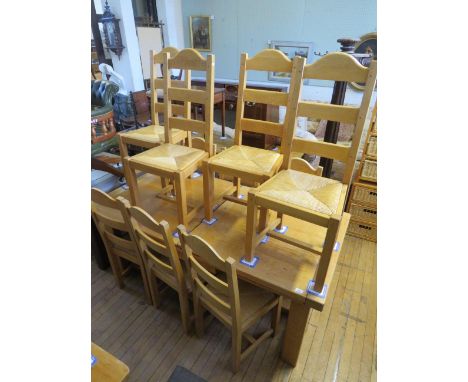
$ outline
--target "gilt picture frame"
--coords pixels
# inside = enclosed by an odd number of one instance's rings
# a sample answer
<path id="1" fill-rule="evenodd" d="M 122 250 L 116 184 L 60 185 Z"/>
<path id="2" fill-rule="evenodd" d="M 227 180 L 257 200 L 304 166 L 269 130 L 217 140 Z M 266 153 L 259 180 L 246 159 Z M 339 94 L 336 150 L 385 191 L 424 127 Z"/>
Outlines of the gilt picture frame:
<path id="1" fill-rule="evenodd" d="M 191 47 L 199 51 L 205 51 L 207 52 L 212 51 L 212 37 L 211 20 L 211 16 L 201 15 L 197 15 L 193 16 L 190 16 L 189 20 L 190 28 L 190 33 Z"/>
<path id="2" fill-rule="evenodd" d="M 303 42 L 281 41 L 270 41 L 268 46 L 272 49 L 276 49 L 279 50 L 285 54 L 290 60 L 296 55 L 306 58 L 306 63 L 310 63 L 313 50 L 313 43 L 309 42 Z M 290 78 L 290 73 L 272 72 L 268 72 L 268 80 L 270 81 L 289 82 Z"/>

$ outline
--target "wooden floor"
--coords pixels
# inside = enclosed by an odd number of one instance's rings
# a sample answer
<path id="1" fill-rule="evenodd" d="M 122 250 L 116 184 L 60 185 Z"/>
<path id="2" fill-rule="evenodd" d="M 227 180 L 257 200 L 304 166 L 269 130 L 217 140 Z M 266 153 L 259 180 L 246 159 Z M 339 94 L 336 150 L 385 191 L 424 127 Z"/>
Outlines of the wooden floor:
<path id="1" fill-rule="evenodd" d="M 234 376 L 230 370 L 231 360 L 230 333 L 216 320 L 209 321 L 203 338 L 185 335 L 182 329 L 176 292 L 168 290 L 160 309 L 146 305 L 143 299 L 143 289 L 138 272 L 134 271 L 127 276 L 125 289 L 117 289 L 110 269 L 103 271 L 92 261 L 92 341 L 112 353 L 128 365 L 130 369 L 129 381 L 167 381 L 174 368 L 179 364 L 209 381 L 376 381 L 376 243 L 348 236 L 344 242 L 340 260 L 329 293 L 328 300 L 323 312 L 314 311 L 310 316 L 297 366 L 293 369 L 279 359 L 280 348 L 288 312 L 283 312 L 280 335 L 267 340 L 241 364 L 241 370 Z M 261 331 L 268 326 L 270 317 L 266 316 L 255 329 Z"/>

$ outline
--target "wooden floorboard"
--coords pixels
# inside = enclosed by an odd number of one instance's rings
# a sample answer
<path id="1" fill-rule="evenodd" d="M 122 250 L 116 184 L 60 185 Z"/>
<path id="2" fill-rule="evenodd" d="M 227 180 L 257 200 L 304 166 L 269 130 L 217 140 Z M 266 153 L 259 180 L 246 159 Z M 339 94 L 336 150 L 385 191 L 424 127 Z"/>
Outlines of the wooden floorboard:
<path id="1" fill-rule="evenodd" d="M 209 317 L 205 320 L 206 326 L 204 336 L 200 339 L 194 334 L 186 336 L 182 328 L 177 294 L 169 288 L 163 296 L 162 303 L 158 309 L 145 303 L 143 287 L 138 269 L 131 270 L 125 280 L 125 286 L 122 290 L 117 287 L 110 268 L 101 271 L 93 261 L 91 271 L 92 341 L 117 356 L 130 367 L 129 381 L 166 381 L 176 366 L 181 365 L 209 381 L 229 382 L 252 381 L 375 381 L 377 368 L 376 339 L 376 282 L 377 278 L 376 244 L 357 238 L 347 236 L 323 312 L 311 311 L 300 355 L 296 368 L 290 367 L 279 358 L 288 312 L 283 312 L 278 335 L 265 341 L 241 363 L 241 370 L 235 376 L 231 371 L 231 350 L 230 331 L 215 319 Z M 269 327 L 272 316 L 268 315 L 252 327 L 252 333 L 260 333 Z"/>

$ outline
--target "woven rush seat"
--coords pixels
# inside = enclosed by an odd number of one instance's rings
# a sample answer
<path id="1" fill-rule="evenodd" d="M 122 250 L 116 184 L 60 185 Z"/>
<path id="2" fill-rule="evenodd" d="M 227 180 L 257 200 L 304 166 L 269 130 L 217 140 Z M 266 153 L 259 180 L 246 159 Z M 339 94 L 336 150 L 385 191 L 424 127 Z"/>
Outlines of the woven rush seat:
<path id="1" fill-rule="evenodd" d="M 299 171 L 288 169 L 280 172 L 273 178 L 260 186 L 257 190 L 257 195 L 296 205 L 300 207 L 328 215 L 341 214 L 344 206 L 344 197 L 341 196 L 346 193 L 347 186 L 338 181 L 305 173 Z"/>
<path id="2" fill-rule="evenodd" d="M 129 162 L 150 166 L 154 166 L 169 170 L 182 171 L 207 155 L 205 151 L 185 146 L 167 143 L 148 150 L 134 156 L 130 157 Z"/>
<path id="3" fill-rule="evenodd" d="M 153 144 L 161 143 L 165 143 L 164 136 L 164 126 L 156 125 L 151 125 L 139 129 L 123 133 L 119 134 L 127 138 L 139 139 L 138 140 Z M 177 142 L 184 138 L 186 134 L 183 130 L 173 129 L 172 132 L 173 141 Z"/>
<path id="4" fill-rule="evenodd" d="M 282 163 L 282 155 L 276 152 L 248 146 L 241 146 L 235 145 L 219 153 L 215 156 L 209 159 L 209 164 L 218 165 L 225 167 L 236 169 L 240 168 L 244 171 L 258 175 L 266 175 L 270 173 Z"/>

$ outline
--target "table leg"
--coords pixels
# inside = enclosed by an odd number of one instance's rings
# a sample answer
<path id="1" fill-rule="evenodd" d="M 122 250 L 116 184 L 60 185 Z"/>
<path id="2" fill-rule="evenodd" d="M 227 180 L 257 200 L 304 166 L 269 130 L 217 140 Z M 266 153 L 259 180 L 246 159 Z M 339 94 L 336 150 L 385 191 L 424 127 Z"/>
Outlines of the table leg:
<path id="1" fill-rule="evenodd" d="M 287 325 L 282 347 L 281 356 L 282 360 L 294 367 L 296 365 L 299 355 L 308 320 L 310 311 L 310 308 L 303 303 L 299 303 L 295 301 L 291 301 Z"/>

